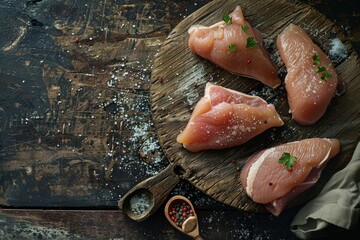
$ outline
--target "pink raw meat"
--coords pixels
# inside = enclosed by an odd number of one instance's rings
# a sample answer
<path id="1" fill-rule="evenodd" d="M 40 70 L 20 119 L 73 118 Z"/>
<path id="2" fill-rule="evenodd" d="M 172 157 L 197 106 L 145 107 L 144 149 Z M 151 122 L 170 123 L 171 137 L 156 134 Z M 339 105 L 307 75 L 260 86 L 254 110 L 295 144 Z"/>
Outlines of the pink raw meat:
<path id="1" fill-rule="evenodd" d="M 190 28 L 188 32 L 190 33 L 188 44 L 190 48 L 193 52 L 217 65 L 233 74 L 247 77 L 255 79 L 273 88 L 279 86 L 281 82 L 277 74 L 278 72 L 277 68 L 271 61 L 268 53 L 264 47 L 262 37 L 259 31 L 253 28 L 245 19 L 240 6 L 237 6 L 230 15 L 232 24 L 227 24 L 223 21 L 217 23 L 209 27 L 199 25 L 195 25 Z M 247 46 L 248 38 L 253 38 L 258 44 L 252 47 Z M 229 53 L 229 45 L 236 45 L 236 50 Z"/>
<path id="2" fill-rule="evenodd" d="M 284 124 L 273 105 L 268 103 L 259 97 L 253 96 L 238 92 L 219 86 L 207 82 L 205 90 L 205 94 L 196 105 L 188 123 L 184 131 L 177 136 L 177 141 L 190 151 L 195 152 L 207 149 L 222 149 L 235 146 L 240 145 L 248 141 L 252 138 L 272 127 L 278 127 Z"/>
<path id="3" fill-rule="evenodd" d="M 338 80 L 337 74 L 329 59 L 326 55 L 312 40 L 302 28 L 293 24 L 291 24 L 280 33 L 277 39 L 277 44 L 281 57 L 284 62 L 288 72 L 285 81 L 285 85 L 288 97 L 289 106 L 294 120 L 302 125 L 310 125 L 316 123 L 325 113 L 336 91 Z M 316 65 L 313 58 L 316 54 L 320 60 L 319 65 Z M 324 73 L 329 72 L 331 77 L 322 79 Z M 319 67 L 324 67 L 327 69 L 317 73 Z"/>
<path id="4" fill-rule="evenodd" d="M 283 211 L 289 201 L 315 184 L 320 176 L 322 170 L 330 159 L 339 153 L 340 149 L 340 142 L 338 139 L 316 138 L 310 138 L 299 141 L 287 143 L 261 151 L 251 156 L 241 171 L 240 177 L 243 188 L 250 198 L 255 202 L 264 204 L 271 213 L 277 216 Z M 283 164 L 277 163 L 284 152 L 289 153 L 297 159 L 289 171 Z"/>

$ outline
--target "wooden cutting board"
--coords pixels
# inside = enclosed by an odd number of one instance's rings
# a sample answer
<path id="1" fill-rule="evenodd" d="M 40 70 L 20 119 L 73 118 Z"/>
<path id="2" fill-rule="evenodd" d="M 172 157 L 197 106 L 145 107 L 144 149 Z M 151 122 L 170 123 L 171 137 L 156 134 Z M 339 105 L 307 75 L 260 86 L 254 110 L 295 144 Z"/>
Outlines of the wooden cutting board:
<path id="1" fill-rule="evenodd" d="M 339 167 L 344 166 L 349 160 L 359 138 L 360 120 L 360 62 L 349 41 L 345 38 L 340 29 L 323 15 L 311 7 L 296 1 L 252 1 L 246 0 L 242 1 L 234 0 L 224 1 L 220 0 L 209 3 L 183 20 L 169 35 L 155 59 L 152 75 L 151 97 L 152 103 L 153 119 L 161 145 L 172 166 L 176 166 L 178 175 L 212 198 L 242 210 L 258 212 L 264 211 L 262 206 L 251 201 L 245 193 L 241 185 L 239 177 L 241 169 L 250 155 L 257 151 L 286 142 L 313 137 L 331 137 L 340 139 L 342 144 L 341 153 L 331 161 L 323 172 L 321 179 L 316 186 L 290 204 L 291 207 L 300 204 L 314 196 Z M 326 113 L 319 122 L 312 126 L 301 126 L 292 120 L 287 102 L 285 89 L 283 85 L 275 90 L 269 88 L 257 81 L 232 75 L 192 53 L 187 46 L 189 27 L 195 24 L 211 25 L 221 20 L 223 15 L 232 11 L 238 3 L 242 7 L 245 17 L 253 27 L 257 28 L 263 35 L 266 46 L 274 61 L 280 69 L 279 73 L 282 80 L 285 76 L 285 69 L 281 61 L 275 44 L 277 35 L 291 22 L 303 27 L 316 43 L 328 54 L 331 40 L 337 36 L 346 46 L 348 51 L 348 57 L 342 61 L 333 63 L 338 73 L 345 83 L 345 92 L 335 97 Z M 185 128 L 196 102 L 203 96 L 205 84 L 209 81 L 216 83 L 222 86 L 246 93 L 257 95 L 274 104 L 285 123 L 283 127 L 270 129 L 241 146 L 222 150 L 213 150 L 196 153 L 189 152 L 176 142 L 176 136 Z M 165 184 L 168 178 L 174 179 L 173 173 L 169 173 L 160 180 Z"/>

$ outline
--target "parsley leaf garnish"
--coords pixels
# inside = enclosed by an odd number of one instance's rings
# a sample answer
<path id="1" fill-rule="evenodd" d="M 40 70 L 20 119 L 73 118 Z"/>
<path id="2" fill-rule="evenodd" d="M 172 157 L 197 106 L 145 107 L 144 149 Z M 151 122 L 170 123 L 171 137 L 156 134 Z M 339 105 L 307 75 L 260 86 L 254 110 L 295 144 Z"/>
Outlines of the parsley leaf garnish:
<path id="1" fill-rule="evenodd" d="M 237 48 L 236 44 L 230 44 L 228 47 L 229 50 L 228 53 L 231 53 L 237 50 Z"/>
<path id="2" fill-rule="evenodd" d="M 287 152 L 284 152 L 278 161 L 278 163 L 285 165 L 285 166 L 287 170 L 291 169 L 293 165 L 297 159 L 296 157 Z"/>
<path id="3" fill-rule="evenodd" d="M 315 53 L 313 56 L 314 65 L 319 66 L 320 64 L 320 57 Z"/>
<path id="4" fill-rule="evenodd" d="M 244 32 L 247 33 L 247 32 L 249 29 L 250 28 L 246 25 L 244 25 L 241 27 Z"/>
<path id="5" fill-rule="evenodd" d="M 227 25 L 228 25 L 232 24 L 232 20 L 230 16 L 227 14 L 225 14 L 222 19 Z"/>
<path id="6" fill-rule="evenodd" d="M 254 37 L 248 37 L 247 39 L 246 48 L 249 48 L 257 46 L 257 42 Z"/>
<path id="7" fill-rule="evenodd" d="M 328 77 L 329 78 L 332 78 L 332 76 L 330 72 L 327 71 L 323 73 L 321 77 L 322 80 L 326 81 Z"/>
<path id="8" fill-rule="evenodd" d="M 327 70 L 325 66 L 321 66 L 320 57 L 315 53 L 312 58 L 314 62 L 314 65 L 318 66 L 318 68 L 314 70 L 317 73 L 322 73 L 321 75 L 321 79 L 325 81 L 329 78 L 329 79 L 332 78 L 332 74 L 328 71 Z M 331 65 L 333 64 L 329 64 L 329 67 L 333 66 Z"/>
<path id="9" fill-rule="evenodd" d="M 319 67 L 314 71 L 318 73 L 325 71 L 326 69 L 326 67 L 324 66 L 320 67 Z"/>

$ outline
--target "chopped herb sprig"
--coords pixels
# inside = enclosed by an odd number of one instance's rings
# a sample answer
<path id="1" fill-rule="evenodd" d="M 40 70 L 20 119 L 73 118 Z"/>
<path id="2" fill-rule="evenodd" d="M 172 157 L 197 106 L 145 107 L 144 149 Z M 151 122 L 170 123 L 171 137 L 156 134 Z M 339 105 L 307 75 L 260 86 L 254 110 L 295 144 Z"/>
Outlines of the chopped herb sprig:
<path id="1" fill-rule="evenodd" d="M 227 14 L 225 14 L 222 19 L 227 25 L 228 25 L 232 24 L 232 20 L 230 16 Z"/>
<path id="2" fill-rule="evenodd" d="M 289 170 L 290 170 L 297 159 L 296 157 L 287 152 L 283 152 L 279 160 L 278 159 L 278 163 L 285 165 L 286 169 Z"/>
<path id="3" fill-rule="evenodd" d="M 320 64 L 320 57 L 315 53 L 312 58 L 313 58 L 314 64 L 314 65 L 319 66 Z"/>
<path id="4" fill-rule="evenodd" d="M 317 66 L 317 69 L 313 70 L 317 73 L 321 73 L 321 78 L 323 81 L 327 81 L 327 79 L 331 79 L 332 78 L 332 74 L 327 70 L 325 66 L 321 66 L 321 61 L 319 56 L 315 53 L 312 58 L 314 62 L 314 65 Z M 329 68 L 331 65 L 330 63 Z"/>
<path id="5" fill-rule="evenodd" d="M 331 79 L 332 77 L 331 73 L 327 71 L 325 72 L 321 75 L 321 79 L 325 81 L 328 79 Z"/>
<path id="6" fill-rule="evenodd" d="M 241 27 L 244 32 L 247 33 L 247 32 L 249 29 L 250 28 L 246 25 L 244 25 Z"/>
<path id="7" fill-rule="evenodd" d="M 237 48 L 236 44 L 230 44 L 228 47 L 228 53 L 232 53 L 236 51 L 237 49 Z"/>
<path id="8" fill-rule="evenodd" d="M 257 46 L 258 43 L 257 42 L 254 37 L 251 36 L 247 37 L 246 49 L 247 48 L 251 48 Z M 250 27 L 246 25 L 242 25 L 244 26 L 241 26 L 241 28 L 246 34 L 250 34 L 248 32 L 249 28 Z"/>
<path id="9" fill-rule="evenodd" d="M 256 47 L 258 43 L 257 42 L 254 37 L 248 37 L 247 39 L 246 48 L 249 48 Z"/>

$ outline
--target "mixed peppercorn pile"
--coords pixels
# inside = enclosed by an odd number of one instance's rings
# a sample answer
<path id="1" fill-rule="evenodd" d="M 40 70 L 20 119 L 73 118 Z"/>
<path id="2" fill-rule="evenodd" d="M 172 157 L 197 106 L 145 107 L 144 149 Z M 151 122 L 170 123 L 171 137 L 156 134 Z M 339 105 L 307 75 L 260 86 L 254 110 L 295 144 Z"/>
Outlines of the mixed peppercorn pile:
<path id="1" fill-rule="evenodd" d="M 175 203 L 171 208 L 170 208 L 168 213 L 172 220 L 177 226 L 181 227 L 185 220 L 191 216 L 194 216 L 194 213 L 190 205 L 184 202 Z"/>

